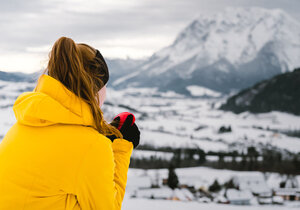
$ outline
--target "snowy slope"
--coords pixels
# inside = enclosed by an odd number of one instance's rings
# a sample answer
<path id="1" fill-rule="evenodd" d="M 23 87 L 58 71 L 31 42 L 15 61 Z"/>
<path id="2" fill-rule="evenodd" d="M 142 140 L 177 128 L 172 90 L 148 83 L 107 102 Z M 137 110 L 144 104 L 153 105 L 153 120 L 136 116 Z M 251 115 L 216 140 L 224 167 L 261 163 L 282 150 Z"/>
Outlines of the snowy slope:
<path id="1" fill-rule="evenodd" d="M 245 86 L 243 79 L 247 79 L 251 83 L 264 79 L 276 74 L 291 70 L 300 66 L 300 26 L 298 22 L 294 20 L 286 13 L 278 9 L 270 10 L 259 8 L 227 8 L 223 12 L 210 16 L 200 16 L 181 31 L 175 40 L 171 45 L 166 47 L 155 53 L 142 65 L 139 71 L 118 80 L 113 85 L 119 87 L 131 85 L 132 86 L 158 86 L 162 89 L 173 89 L 177 91 L 178 82 L 188 83 L 179 88 L 181 93 L 187 85 L 198 85 L 203 86 L 217 90 L 227 89 L 238 89 Z M 206 79 L 221 85 L 215 84 L 215 88 L 204 82 Z"/>
<path id="2" fill-rule="evenodd" d="M 221 96 L 221 93 L 211 90 L 207 88 L 193 85 L 191 86 L 187 86 L 186 89 L 191 92 L 189 93 L 193 96 L 206 96 L 217 97 Z"/>
<path id="3" fill-rule="evenodd" d="M 289 72 L 278 75 L 268 80 L 265 80 L 247 89 L 242 90 L 237 94 L 229 98 L 226 103 L 222 105 L 222 109 L 226 110 L 230 110 L 236 113 L 239 113 L 244 111 L 248 111 L 256 113 L 268 112 L 272 110 L 283 111 L 295 114 L 300 116 L 300 108 L 299 110 L 300 102 L 299 94 L 300 90 L 300 68 L 293 71 L 294 72 Z"/>
<path id="4" fill-rule="evenodd" d="M 112 82 L 121 77 L 123 77 L 136 71 L 139 70 L 139 65 L 145 61 L 141 59 L 133 59 L 129 58 L 125 59 L 109 59 L 105 58 L 107 64 L 109 69 L 110 75 L 108 86 L 110 86 Z"/>

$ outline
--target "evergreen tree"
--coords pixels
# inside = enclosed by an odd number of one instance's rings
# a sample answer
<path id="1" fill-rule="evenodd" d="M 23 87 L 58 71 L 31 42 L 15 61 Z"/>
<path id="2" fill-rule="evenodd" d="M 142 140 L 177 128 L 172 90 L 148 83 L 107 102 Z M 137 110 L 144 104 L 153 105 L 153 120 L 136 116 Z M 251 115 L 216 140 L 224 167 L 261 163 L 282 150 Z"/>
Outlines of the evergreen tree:
<path id="1" fill-rule="evenodd" d="M 206 152 L 205 154 L 204 150 L 200 149 L 198 149 L 199 160 L 198 160 L 200 164 L 201 164 L 205 163 L 206 159 Z"/>
<path id="2" fill-rule="evenodd" d="M 167 182 L 168 185 L 173 191 L 176 187 L 177 189 L 178 183 L 179 183 L 178 178 L 175 172 L 174 166 L 171 164 L 169 167 L 168 181 Z"/>
<path id="3" fill-rule="evenodd" d="M 180 167 L 181 163 L 181 159 L 182 153 L 181 148 L 177 148 L 179 149 L 175 149 L 173 158 L 172 159 L 173 164 L 177 167 Z"/>
<path id="4" fill-rule="evenodd" d="M 235 186 L 233 180 L 234 179 L 231 179 L 224 184 L 225 189 L 235 188 Z"/>
<path id="5" fill-rule="evenodd" d="M 218 181 L 217 180 L 216 178 L 215 180 L 211 186 L 209 186 L 209 191 L 213 192 L 217 192 L 221 190 L 221 187 Z"/>

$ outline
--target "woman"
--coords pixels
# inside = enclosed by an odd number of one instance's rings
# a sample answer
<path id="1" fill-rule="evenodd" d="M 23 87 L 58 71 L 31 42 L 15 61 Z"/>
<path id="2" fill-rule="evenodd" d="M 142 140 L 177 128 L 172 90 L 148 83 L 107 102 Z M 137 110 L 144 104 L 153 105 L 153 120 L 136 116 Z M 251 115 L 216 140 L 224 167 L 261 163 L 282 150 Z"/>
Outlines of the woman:
<path id="1" fill-rule="evenodd" d="M 109 75 L 106 63 L 99 51 L 85 44 L 77 44 L 70 38 L 62 37 L 56 41 L 49 56 L 49 62 L 46 70 L 40 77 L 36 86 L 32 92 L 24 92 L 16 99 L 13 108 L 17 121 L 6 134 L 0 145 L 0 210 L 35 209 L 96 209 L 105 210 L 120 209 L 125 192 L 129 164 L 132 151 L 139 143 L 140 133 L 130 114 L 119 129 L 119 116 L 110 124 L 106 123 L 100 108 L 105 98 L 106 85 Z"/>

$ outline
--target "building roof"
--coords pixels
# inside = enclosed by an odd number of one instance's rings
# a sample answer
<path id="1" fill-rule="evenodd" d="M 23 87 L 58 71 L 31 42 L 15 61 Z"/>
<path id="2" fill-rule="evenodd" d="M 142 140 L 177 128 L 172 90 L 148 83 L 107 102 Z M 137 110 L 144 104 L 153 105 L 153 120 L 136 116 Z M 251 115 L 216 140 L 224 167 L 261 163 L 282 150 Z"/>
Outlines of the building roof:
<path id="1" fill-rule="evenodd" d="M 228 200 L 232 202 L 233 201 L 246 201 L 250 200 L 253 196 L 251 192 L 248 190 L 240 190 L 232 189 L 228 189 L 226 192 L 226 196 Z"/>
<path id="2" fill-rule="evenodd" d="M 240 190 L 250 190 L 251 192 L 256 194 L 267 193 L 271 192 L 271 190 L 267 184 L 263 175 L 261 172 L 245 172 L 243 173 L 239 173 L 239 174 L 234 176 L 233 178 L 234 184 L 238 186 Z"/>

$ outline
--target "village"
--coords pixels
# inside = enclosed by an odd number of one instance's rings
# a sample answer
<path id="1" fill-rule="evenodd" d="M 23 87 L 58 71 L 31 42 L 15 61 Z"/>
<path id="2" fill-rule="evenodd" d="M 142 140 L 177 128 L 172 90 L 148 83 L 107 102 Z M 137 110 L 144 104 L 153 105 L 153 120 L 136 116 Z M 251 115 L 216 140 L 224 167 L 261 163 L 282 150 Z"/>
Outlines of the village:
<path id="1" fill-rule="evenodd" d="M 300 185 L 299 187 L 300 176 L 287 176 L 279 178 L 275 173 L 267 175 L 261 172 L 246 172 L 210 169 L 211 168 L 201 167 L 174 169 L 172 166 L 167 169 L 154 169 L 148 170 L 134 169 L 130 169 L 128 179 L 128 184 L 127 188 L 130 193 L 129 195 L 131 199 L 137 198 L 163 200 L 170 200 L 186 202 L 215 203 L 233 205 L 271 205 L 284 206 L 287 204 L 293 204 L 299 206 L 300 202 Z M 204 178 L 202 176 L 210 176 Z M 197 177 L 197 170 L 199 174 Z M 205 173 L 205 175 L 200 175 Z"/>

